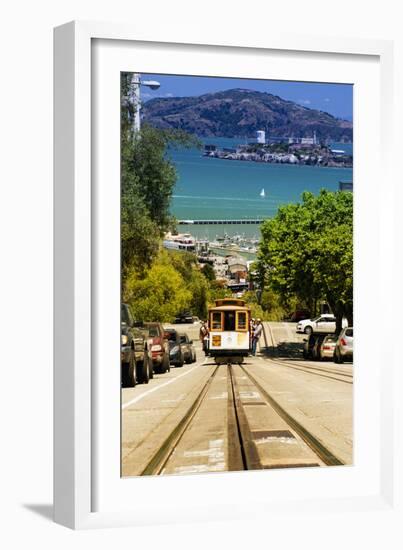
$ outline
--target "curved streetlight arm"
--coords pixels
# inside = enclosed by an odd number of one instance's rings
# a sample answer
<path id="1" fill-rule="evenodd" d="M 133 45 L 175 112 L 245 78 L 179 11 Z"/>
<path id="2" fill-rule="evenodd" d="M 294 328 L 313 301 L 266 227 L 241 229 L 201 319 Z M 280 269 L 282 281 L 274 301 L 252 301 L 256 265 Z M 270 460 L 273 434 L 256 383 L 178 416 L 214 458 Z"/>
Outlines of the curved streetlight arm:
<path id="1" fill-rule="evenodd" d="M 141 107 L 140 86 L 146 86 L 153 90 L 159 89 L 160 85 L 159 81 L 147 80 L 142 80 L 139 73 L 134 73 L 131 80 L 132 94 L 132 99 L 135 104 L 134 127 L 134 133 L 138 132 L 140 129 L 140 111 Z"/>

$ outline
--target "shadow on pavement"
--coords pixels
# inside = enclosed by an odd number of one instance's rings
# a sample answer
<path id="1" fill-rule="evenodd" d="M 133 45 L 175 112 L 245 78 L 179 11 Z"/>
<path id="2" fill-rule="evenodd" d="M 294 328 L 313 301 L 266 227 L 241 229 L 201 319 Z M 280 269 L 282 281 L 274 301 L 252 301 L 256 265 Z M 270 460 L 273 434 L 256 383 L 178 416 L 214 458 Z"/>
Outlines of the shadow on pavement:
<path id="1" fill-rule="evenodd" d="M 261 353 L 269 357 L 294 359 L 304 361 L 302 354 L 303 348 L 303 344 L 296 342 L 280 342 L 276 347 L 270 346 L 265 347 L 261 346 Z"/>
<path id="2" fill-rule="evenodd" d="M 40 516 L 48 520 L 53 522 L 53 505 L 51 504 L 23 504 L 23 507 Z"/>

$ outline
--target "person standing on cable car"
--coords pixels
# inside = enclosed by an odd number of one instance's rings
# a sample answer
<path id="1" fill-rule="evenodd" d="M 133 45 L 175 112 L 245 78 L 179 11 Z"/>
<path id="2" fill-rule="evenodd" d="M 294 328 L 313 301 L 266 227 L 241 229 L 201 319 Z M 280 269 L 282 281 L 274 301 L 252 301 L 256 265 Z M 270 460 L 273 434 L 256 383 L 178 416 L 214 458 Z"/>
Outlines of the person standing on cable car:
<path id="1" fill-rule="evenodd" d="M 202 344 L 202 348 L 206 356 L 208 353 L 208 338 L 209 332 L 207 322 L 203 322 L 200 328 L 200 330 L 199 337 Z"/>

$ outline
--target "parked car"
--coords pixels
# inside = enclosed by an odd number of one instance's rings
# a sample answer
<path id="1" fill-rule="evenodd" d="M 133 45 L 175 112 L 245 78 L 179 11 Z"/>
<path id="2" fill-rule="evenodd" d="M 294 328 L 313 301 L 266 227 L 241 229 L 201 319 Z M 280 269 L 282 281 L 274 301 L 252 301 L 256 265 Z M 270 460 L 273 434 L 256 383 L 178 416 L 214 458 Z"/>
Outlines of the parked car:
<path id="1" fill-rule="evenodd" d="M 178 367 L 182 367 L 184 363 L 185 359 L 184 354 L 184 347 L 182 346 L 181 339 L 179 333 L 175 329 L 171 328 L 165 328 L 165 336 L 168 341 L 169 349 L 169 356 L 170 364 Z"/>
<path id="2" fill-rule="evenodd" d="M 179 335 L 184 358 L 186 364 L 187 363 L 188 364 L 196 362 L 196 352 L 195 348 L 193 344 L 193 340 L 189 339 L 188 335 L 184 333 Z"/>
<path id="3" fill-rule="evenodd" d="M 313 349 L 315 345 L 317 338 L 317 336 L 311 333 L 304 341 L 303 352 L 302 352 L 304 360 L 305 359 L 312 359 L 313 355 Z"/>
<path id="4" fill-rule="evenodd" d="M 325 334 L 313 334 L 315 341 L 312 350 L 312 359 L 316 361 L 320 359 L 320 349 L 327 335 Z"/>
<path id="5" fill-rule="evenodd" d="M 148 351 L 147 336 L 143 331 L 136 327 L 131 314 L 128 304 L 121 304 L 121 380 L 122 386 L 134 387 L 138 383 L 143 383 L 147 384 L 153 375 L 153 370 Z"/>
<path id="6" fill-rule="evenodd" d="M 334 351 L 334 359 L 336 363 L 342 363 L 346 360 L 353 361 L 353 327 L 345 327 L 341 332 L 337 340 Z"/>
<path id="7" fill-rule="evenodd" d="M 317 344 L 317 350 L 315 358 L 319 360 L 333 359 L 334 352 L 337 340 L 337 336 L 333 334 L 324 336 L 320 344 Z"/>
<path id="8" fill-rule="evenodd" d="M 299 333 L 311 334 L 312 333 L 334 333 L 336 329 L 336 317 L 332 314 L 324 314 L 312 319 L 307 319 L 299 322 L 296 327 L 296 332 Z M 343 318 L 342 323 L 342 327 L 347 327 L 347 319 Z"/>
<path id="9" fill-rule="evenodd" d="M 295 310 L 290 317 L 290 321 L 293 322 L 297 322 L 308 319 L 311 317 L 311 313 L 307 310 Z"/>
<path id="10" fill-rule="evenodd" d="M 161 323 L 157 322 L 147 322 L 142 325 L 148 332 L 148 347 L 152 362 L 154 372 L 161 373 L 165 373 L 170 371 L 169 345 L 167 340 L 165 337 L 165 332 Z"/>
<path id="11" fill-rule="evenodd" d="M 336 340 L 336 336 L 331 334 L 322 334 L 312 333 L 304 340 L 303 355 L 304 359 L 321 360 L 327 357 L 333 357 L 333 346 L 331 354 L 329 353 L 328 347 L 332 345 L 331 342 L 333 338 L 334 344 Z"/>

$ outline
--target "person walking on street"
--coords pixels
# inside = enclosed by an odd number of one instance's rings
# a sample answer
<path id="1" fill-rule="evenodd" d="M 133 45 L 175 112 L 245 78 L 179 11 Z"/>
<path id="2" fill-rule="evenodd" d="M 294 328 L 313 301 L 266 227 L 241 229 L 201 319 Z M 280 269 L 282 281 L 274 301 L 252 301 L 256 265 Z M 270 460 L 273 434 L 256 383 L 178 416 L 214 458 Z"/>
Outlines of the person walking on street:
<path id="1" fill-rule="evenodd" d="M 262 323 L 260 319 L 257 319 L 255 328 L 253 332 L 252 343 L 252 355 L 256 356 L 257 346 L 258 343 L 262 334 L 263 328 L 263 327 Z"/>

